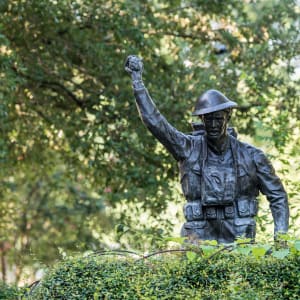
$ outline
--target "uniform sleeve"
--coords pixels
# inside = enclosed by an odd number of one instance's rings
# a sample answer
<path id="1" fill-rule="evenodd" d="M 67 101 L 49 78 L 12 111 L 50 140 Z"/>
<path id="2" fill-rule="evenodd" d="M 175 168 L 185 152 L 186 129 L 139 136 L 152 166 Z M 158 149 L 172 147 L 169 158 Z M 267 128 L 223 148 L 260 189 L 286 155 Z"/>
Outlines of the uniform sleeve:
<path id="1" fill-rule="evenodd" d="M 134 91 L 137 106 L 140 116 L 142 120 L 145 125 L 149 130 L 166 148 L 173 156 L 177 161 L 183 160 L 188 157 L 191 151 L 192 143 L 192 139 L 188 136 L 179 131 L 171 125 L 168 122 L 161 113 L 157 109 L 148 92 L 146 88 L 142 88 Z"/>
<path id="2" fill-rule="evenodd" d="M 288 231 L 289 219 L 289 210 L 287 196 L 281 181 L 277 175 L 275 174 L 275 170 L 266 156 L 261 150 L 256 150 L 254 157 L 255 162 L 257 170 L 257 175 L 259 183 L 259 188 L 262 193 L 266 196 L 270 204 L 270 207 L 274 221 L 274 229 L 275 235 L 280 232 L 284 233 Z"/>

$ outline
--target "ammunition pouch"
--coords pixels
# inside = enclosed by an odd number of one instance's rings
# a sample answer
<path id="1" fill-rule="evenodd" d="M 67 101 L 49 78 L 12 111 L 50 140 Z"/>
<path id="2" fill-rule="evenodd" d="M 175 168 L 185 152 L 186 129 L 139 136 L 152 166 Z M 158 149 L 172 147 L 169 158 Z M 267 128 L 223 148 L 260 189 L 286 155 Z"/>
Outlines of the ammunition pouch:
<path id="1" fill-rule="evenodd" d="M 248 217 L 245 218 L 236 218 L 234 221 L 234 228 L 235 236 L 238 237 L 246 238 L 250 238 L 253 240 L 254 240 L 256 233 L 256 226 L 254 218 Z"/>
<path id="2" fill-rule="evenodd" d="M 221 206 L 220 205 L 218 206 L 203 207 L 204 215 L 206 220 L 210 220 L 223 219 L 234 219 L 235 215 L 235 210 L 233 205 Z"/>
<path id="3" fill-rule="evenodd" d="M 224 215 L 225 219 L 233 219 L 235 217 L 235 213 L 234 206 L 232 205 L 230 206 L 225 206 L 224 209 Z"/>
<path id="4" fill-rule="evenodd" d="M 194 239 L 202 239 L 204 240 L 209 239 L 208 226 L 207 221 L 203 220 L 201 221 L 189 221 L 183 224 L 181 232 L 181 236 L 188 237 L 193 240 Z"/>
<path id="5" fill-rule="evenodd" d="M 184 214 L 187 221 L 194 221 L 203 220 L 204 218 L 202 208 L 202 206 L 199 201 L 192 201 L 190 202 L 189 202 L 184 205 Z"/>
<path id="6" fill-rule="evenodd" d="M 253 217 L 257 215 L 258 209 L 258 203 L 256 199 L 240 198 L 242 199 L 237 199 L 236 201 L 238 216 L 242 218 L 249 217 Z"/>
<path id="7" fill-rule="evenodd" d="M 247 218 L 251 218 L 257 215 L 258 207 L 258 203 L 256 199 L 250 198 L 244 197 L 246 198 L 241 198 L 235 201 L 235 203 L 231 205 L 225 205 L 203 206 L 201 201 L 190 201 L 184 205 L 184 215 L 187 221 L 187 222 L 209 220 L 226 219 Z"/>

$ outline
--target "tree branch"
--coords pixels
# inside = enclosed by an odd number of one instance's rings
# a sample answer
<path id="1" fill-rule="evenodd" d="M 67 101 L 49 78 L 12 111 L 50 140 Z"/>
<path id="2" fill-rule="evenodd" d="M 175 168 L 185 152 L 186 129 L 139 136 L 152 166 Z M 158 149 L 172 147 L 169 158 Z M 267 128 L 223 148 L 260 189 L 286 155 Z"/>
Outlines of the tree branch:
<path id="1" fill-rule="evenodd" d="M 62 84 L 60 82 L 48 81 L 47 81 L 44 80 L 39 82 L 42 84 L 40 85 L 53 90 L 57 92 L 58 91 L 60 90 L 61 91 L 78 106 L 81 108 L 85 107 L 84 106 L 84 102 L 80 100 L 68 89 Z"/>
<path id="2" fill-rule="evenodd" d="M 39 83 L 40 85 L 53 90 L 57 92 L 60 91 L 62 92 L 78 106 L 81 108 L 83 108 L 85 103 L 76 97 L 70 90 L 65 87 L 62 83 L 54 81 L 42 80 L 38 79 L 23 72 L 17 69 L 18 68 L 14 65 L 13 64 L 12 69 L 16 74 L 20 75 L 25 78 L 31 80 L 31 81 Z"/>

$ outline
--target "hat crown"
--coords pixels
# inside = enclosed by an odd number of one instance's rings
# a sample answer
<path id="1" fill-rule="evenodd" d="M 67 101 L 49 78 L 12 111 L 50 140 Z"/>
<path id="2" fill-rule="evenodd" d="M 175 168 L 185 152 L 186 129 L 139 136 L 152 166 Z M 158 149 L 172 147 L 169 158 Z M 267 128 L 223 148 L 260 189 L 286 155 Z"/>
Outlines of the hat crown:
<path id="1" fill-rule="evenodd" d="M 216 90 L 209 90 L 205 92 L 198 98 L 198 99 L 195 106 L 195 111 L 194 109 L 193 115 L 201 115 L 230 108 L 236 107 L 237 105 L 238 104 L 230 100 L 224 95 L 220 92 Z"/>

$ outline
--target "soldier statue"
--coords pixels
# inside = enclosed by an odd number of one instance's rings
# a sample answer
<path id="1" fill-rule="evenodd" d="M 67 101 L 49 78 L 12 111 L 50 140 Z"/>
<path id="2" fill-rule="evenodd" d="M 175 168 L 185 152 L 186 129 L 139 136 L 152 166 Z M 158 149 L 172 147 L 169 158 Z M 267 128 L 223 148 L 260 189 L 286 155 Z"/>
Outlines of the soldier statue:
<path id="1" fill-rule="evenodd" d="M 126 59 L 125 69 L 131 76 L 136 102 L 142 121 L 149 130 L 172 155 L 179 165 L 182 190 L 187 202 L 184 207 L 184 215 L 187 221 L 182 225 L 181 235 L 190 239 L 211 240 L 216 240 L 220 243 L 232 243 L 238 236 L 255 240 L 256 228 L 255 217 L 258 211 L 258 203 L 257 198 L 260 192 L 264 194 L 269 202 L 274 222 L 274 233 L 275 239 L 279 233 L 287 233 L 289 221 L 289 212 L 287 195 L 281 182 L 270 162 L 262 151 L 248 144 L 239 141 L 233 133 L 228 130 L 228 124 L 233 110 L 238 104 L 230 100 L 217 90 L 209 90 L 203 93 L 197 100 L 193 114 L 201 119 L 203 126 L 202 134 L 184 134 L 172 126 L 157 109 L 142 81 L 143 62 L 139 57 L 132 55 Z"/>

